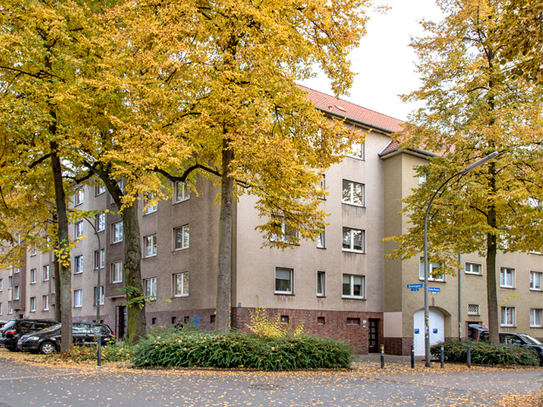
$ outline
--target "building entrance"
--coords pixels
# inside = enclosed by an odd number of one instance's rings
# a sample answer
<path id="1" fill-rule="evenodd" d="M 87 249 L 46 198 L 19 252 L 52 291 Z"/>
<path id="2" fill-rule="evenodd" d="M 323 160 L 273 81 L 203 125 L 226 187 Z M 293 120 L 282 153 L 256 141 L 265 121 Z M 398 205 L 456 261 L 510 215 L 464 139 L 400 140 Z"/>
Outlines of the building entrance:
<path id="1" fill-rule="evenodd" d="M 438 310 L 434 308 L 429 308 L 429 318 L 430 346 L 444 341 L 444 315 Z M 414 315 L 414 331 L 413 342 L 415 354 L 417 356 L 421 356 L 425 355 L 425 331 L 424 310 L 419 310 Z"/>

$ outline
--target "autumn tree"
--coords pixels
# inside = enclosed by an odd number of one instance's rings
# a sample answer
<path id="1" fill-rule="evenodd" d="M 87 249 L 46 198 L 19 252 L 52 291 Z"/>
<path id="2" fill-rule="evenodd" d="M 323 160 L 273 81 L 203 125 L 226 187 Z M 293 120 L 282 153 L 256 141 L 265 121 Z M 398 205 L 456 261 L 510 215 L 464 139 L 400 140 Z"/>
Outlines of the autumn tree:
<path id="1" fill-rule="evenodd" d="M 394 238 L 402 244 L 395 254 L 407 257 L 418 255 L 423 247 L 423 234 L 424 216 L 429 198 L 443 181 L 469 164 L 495 151 L 500 153 L 498 158 L 454 181 L 438 194 L 429 215 L 429 256 L 432 261 L 444 263 L 449 270 L 457 266 L 457 252 L 476 253 L 486 258 L 486 268 L 490 340 L 498 344 L 499 318 L 497 287 L 496 257 L 498 252 L 523 252 L 543 250 L 542 226 L 543 214 L 539 203 L 543 196 L 540 176 L 543 165 L 541 139 L 541 91 L 519 76 L 512 77 L 507 74 L 512 62 L 505 59 L 501 47 L 502 7 L 504 2 L 500 0 L 483 1 L 475 0 L 438 0 L 446 18 L 440 23 L 425 22 L 424 26 L 428 33 L 426 37 L 414 40 L 412 44 L 419 58 L 418 68 L 422 82 L 421 88 L 407 96 L 406 100 L 424 102 L 426 106 L 413 113 L 401 139 L 405 146 L 422 148 L 439 154 L 427 164 L 419 168 L 419 175 L 426 175 L 426 182 L 404 201 L 413 226 L 407 235 Z"/>
<path id="2" fill-rule="evenodd" d="M 302 4 L 288 0 L 253 2 L 193 0 L 180 2 L 141 1 L 116 11 L 115 21 L 131 21 L 118 31 L 117 43 L 130 55 L 134 71 L 123 75 L 125 94 L 140 117 L 129 123 L 117 120 L 119 147 L 115 158 L 124 160 L 127 167 L 148 168 L 173 181 L 186 181 L 198 174 L 209 179 L 220 188 L 220 230 L 218 254 L 218 281 L 216 330 L 223 332 L 229 330 L 232 250 L 232 210 L 235 200 L 245 193 L 257 196 L 257 207 L 263 220 L 258 229 L 264 234 L 264 245 L 288 247 L 281 238 L 287 229 L 298 231 L 300 239 L 314 239 L 324 225 L 325 215 L 318 207 L 323 192 L 319 186 L 322 171 L 340 160 L 352 143 L 361 142 L 364 136 L 328 119 L 315 109 L 295 82 L 312 76 L 315 65 L 319 65 L 331 80 L 334 91 L 340 95 L 351 85 L 353 77 L 347 55 L 365 32 L 365 8 L 371 3 L 366 0 L 331 1 L 311 0 Z M 123 61 L 115 66 L 128 66 Z"/>

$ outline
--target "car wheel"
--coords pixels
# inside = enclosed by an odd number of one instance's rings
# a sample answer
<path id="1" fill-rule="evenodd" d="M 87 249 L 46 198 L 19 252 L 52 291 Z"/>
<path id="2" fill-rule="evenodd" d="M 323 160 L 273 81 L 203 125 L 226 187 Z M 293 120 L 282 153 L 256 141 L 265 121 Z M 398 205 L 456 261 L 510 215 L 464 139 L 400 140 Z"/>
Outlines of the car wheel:
<path id="1" fill-rule="evenodd" d="M 49 341 L 46 341 L 41 344 L 38 351 L 44 354 L 49 354 L 55 351 L 56 351 L 56 347 L 54 343 Z"/>

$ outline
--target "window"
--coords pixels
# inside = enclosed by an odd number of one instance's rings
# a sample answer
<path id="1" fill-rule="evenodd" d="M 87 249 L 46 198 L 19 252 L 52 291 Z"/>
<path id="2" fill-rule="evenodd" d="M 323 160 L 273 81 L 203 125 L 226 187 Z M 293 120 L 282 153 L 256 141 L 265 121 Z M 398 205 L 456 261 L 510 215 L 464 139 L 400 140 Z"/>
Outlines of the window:
<path id="1" fill-rule="evenodd" d="M 2 291 L 4 289 L 3 284 L 3 278 L 0 278 L 0 291 Z"/>
<path id="2" fill-rule="evenodd" d="M 322 229 L 322 230 L 318 236 L 316 241 L 317 247 L 318 248 L 324 249 L 325 247 L 325 229 Z"/>
<path id="3" fill-rule="evenodd" d="M 100 305 L 103 305 L 105 301 L 105 291 L 104 286 L 100 286 Z M 94 307 L 96 305 L 97 295 L 97 287 L 94 287 L 93 296 L 93 303 Z"/>
<path id="4" fill-rule="evenodd" d="M 515 308 L 513 307 L 501 307 L 501 326 L 514 326 L 515 320 Z"/>
<path id="5" fill-rule="evenodd" d="M 509 288 L 514 288 L 514 269 L 510 268 L 501 268 L 500 273 L 500 287 Z"/>
<path id="6" fill-rule="evenodd" d="M 49 296 L 47 295 L 43 295 L 42 298 L 42 303 L 43 307 L 41 308 L 45 311 L 48 311 L 49 309 Z"/>
<path id="7" fill-rule="evenodd" d="M 75 205 L 81 205 L 84 201 L 84 188 L 78 188 L 75 192 Z"/>
<path id="8" fill-rule="evenodd" d="M 271 239 L 271 241 L 278 241 L 287 243 L 292 244 L 297 244 L 298 238 L 298 234 L 296 230 L 291 226 L 287 222 L 282 216 L 273 216 L 274 222 L 274 227 L 277 229 L 278 233 L 275 233 Z"/>
<path id="9" fill-rule="evenodd" d="M 541 309 L 536 309 L 532 308 L 531 310 L 530 308 L 530 326 L 533 327 L 542 327 L 542 316 L 543 310 Z"/>
<path id="10" fill-rule="evenodd" d="M 51 293 L 55 294 L 55 279 L 53 274 L 51 277 Z"/>
<path id="11" fill-rule="evenodd" d="M 48 265 L 44 266 L 43 267 L 43 281 L 49 281 L 50 277 L 50 266 Z"/>
<path id="12" fill-rule="evenodd" d="M 82 236 L 83 234 L 83 220 L 79 221 L 75 224 L 75 237 L 78 238 Z"/>
<path id="13" fill-rule="evenodd" d="M 184 249 L 189 247 L 189 243 L 190 231 L 189 225 L 184 225 L 184 226 L 177 228 L 174 229 L 174 246 L 175 250 L 177 250 Z"/>
<path id="14" fill-rule="evenodd" d="M 184 201 L 189 199 L 190 197 L 190 190 L 187 185 L 186 183 L 180 182 L 176 182 L 175 185 L 175 196 L 174 194 L 175 203 Z"/>
<path id="15" fill-rule="evenodd" d="M 445 278 L 444 274 L 436 274 L 439 272 L 439 268 L 441 268 L 442 264 L 437 262 L 433 263 L 428 263 L 428 281 L 444 282 Z M 424 281 L 424 258 L 421 256 L 419 266 L 419 279 Z"/>
<path id="16" fill-rule="evenodd" d="M 13 271 L 15 274 L 20 272 L 21 270 L 21 268 L 19 267 L 14 268 L 14 271 Z"/>
<path id="17" fill-rule="evenodd" d="M 364 283 L 365 277 L 358 275 L 351 275 L 343 274 L 343 285 L 342 298 L 364 298 L 364 289 L 365 291 Z"/>
<path id="18" fill-rule="evenodd" d="M 317 274 L 317 296 L 325 296 L 325 272 L 323 271 L 318 271 Z"/>
<path id="19" fill-rule="evenodd" d="M 275 273 L 275 293 L 282 294 L 293 294 L 293 269 L 283 268 L 276 268 Z"/>
<path id="20" fill-rule="evenodd" d="M 35 284 L 37 281 L 37 270 L 35 268 L 31 268 L 33 269 L 30 269 L 30 284 Z"/>
<path id="21" fill-rule="evenodd" d="M 83 272 L 83 255 L 79 255 L 81 256 L 75 256 L 74 259 L 74 274 L 79 274 Z"/>
<path id="22" fill-rule="evenodd" d="M 479 304 L 467 304 L 467 314 L 470 315 L 480 315 L 480 308 Z"/>
<path id="23" fill-rule="evenodd" d="M 317 317 L 317 324 L 320 325 L 325 325 L 325 317 Z"/>
<path id="24" fill-rule="evenodd" d="M 36 243 L 34 242 L 32 242 L 30 246 L 30 254 L 31 256 L 35 256 L 37 254 Z"/>
<path id="25" fill-rule="evenodd" d="M 532 290 L 536 290 L 541 291 L 541 278 L 542 274 L 541 272 L 537 272 L 531 271 L 530 274 L 530 289 Z"/>
<path id="26" fill-rule="evenodd" d="M 8 288 L 11 289 L 13 288 L 12 280 L 12 276 L 9 276 L 8 279 Z"/>
<path id="27" fill-rule="evenodd" d="M 359 143 L 352 145 L 351 151 L 347 153 L 348 156 L 363 159 L 364 157 L 364 144 L 360 143 Z"/>
<path id="28" fill-rule="evenodd" d="M 360 325 L 360 318 L 347 318 L 347 325 Z"/>
<path id="29" fill-rule="evenodd" d="M 97 185 L 95 188 L 95 196 L 98 196 L 104 193 L 105 193 L 106 189 L 104 185 Z"/>
<path id="30" fill-rule="evenodd" d="M 3 304 L 4 303 L 0 302 L 0 315 L 4 314 L 3 313 Z"/>
<path id="31" fill-rule="evenodd" d="M 101 213 L 96 215 L 95 227 L 98 232 L 106 230 L 105 229 L 106 217 L 105 213 Z"/>
<path id="32" fill-rule="evenodd" d="M 150 194 L 144 198 L 144 213 L 145 215 L 153 213 L 157 211 L 157 205 L 156 203 L 152 204 L 154 200 L 154 198 L 153 194 Z"/>
<path id="33" fill-rule="evenodd" d="M 157 254 L 157 238 L 156 234 L 150 236 L 144 237 L 144 246 L 145 256 L 146 258 L 156 256 Z"/>
<path id="34" fill-rule="evenodd" d="M 188 295 L 189 285 L 189 273 L 187 272 L 182 272 L 184 273 L 179 273 L 174 275 L 174 296 L 178 297 L 182 296 L 186 296 Z"/>
<path id="35" fill-rule="evenodd" d="M 364 186 L 363 184 L 350 181 L 346 180 L 343 180 L 342 198 L 342 202 L 355 205 L 362 206 L 364 205 Z"/>
<path id="36" fill-rule="evenodd" d="M 482 270 L 482 268 L 481 264 L 472 263 L 466 262 L 465 265 L 465 273 L 468 274 L 475 274 L 480 275 Z"/>
<path id="37" fill-rule="evenodd" d="M 343 250 L 346 251 L 364 252 L 364 231 L 362 230 L 345 227 L 343 227 Z"/>
<path id="38" fill-rule="evenodd" d="M 82 307 L 82 290 L 80 289 L 76 289 L 78 290 L 74 290 L 74 307 L 78 307 L 76 308 Z"/>
<path id="39" fill-rule="evenodd" d="M 36 297 L 30 297 L 30 312 L 36 312 Z"/>
<path id="40" fill-rule="evenodd" d="M 418 178 L 418 183 L 419 185 L 423 185 L 427 180 L 427 174 L 425 173 L 423 174 L 421 174 Z"/>
<path id="41" fill-rule="evenodd" d="M 94 269 L 103 268 L 105 267 L 105 249 L 100 249 L 100 253 L 97 249 L 94 253 Z"/>
<path id="42" fill-rule="evenodd" d="M 13 314 L 12 302 L 10 301 L 8 301 L 8 314 Z"/>
<path id="43" fill-rule="evenodd" d="M 323 173 L 321 178 L 320 185 L 320 189 L 323 193 L 322 192 L 321 198 L 322 200 L 326 200 L 326 175 L 324 174 Z"/>
<path id="44" fill-rule="evenodd" d="M 113 243 L 117 243 L 123 241 L 123 221 L 112 224 L 112 239 Z"/>
<path id="45" fill-rule="evenodd" d="M 112 283 L 119 283 L 123 281 L 123 275 L 122 271 L 123 267 L 123 263 L 121 262 L 116 262 L 118 263 L 114 263 L 111 265 L 112 279 Z"/>
<path id="46" fill-rule="evenodd" d="M 14 300 L 19 300 L 20 296 L 20 293 L 19 286 L 15 286 L 14 288 L 14 292 L 13 294 Z"/>
<path id="47" fill-rule="evenodd" d="M 156 300 L 157 296 L 157 279 L 155 278 L 148 278 L 150 279 L 145 279 L 143 280 L 144 290 L 144 295 L 150 299 L 151 300 Z"/>

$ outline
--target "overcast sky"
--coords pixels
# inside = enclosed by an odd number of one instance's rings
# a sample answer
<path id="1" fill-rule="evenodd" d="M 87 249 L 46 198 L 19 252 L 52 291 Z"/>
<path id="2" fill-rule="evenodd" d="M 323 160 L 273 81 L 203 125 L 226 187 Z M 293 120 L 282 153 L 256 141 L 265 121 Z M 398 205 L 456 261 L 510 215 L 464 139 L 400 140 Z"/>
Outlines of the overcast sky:
<path id="1" fill-rule="evenodd" d="M 341 97 L 364 107 L 399 119 L 406 120 L 409 113 L 415 106 L 404 104 L 398 96 L 418 89 L 419 83 L 414 64 L 415 60 L 415 54 L 409 45 L 411 36 L 422 36 L 424 32 L 417 22 L 423 19 L 434 21 L 439 21 L 441 17 L 440 11 L 433 0 L 376 0 L 381 4 L 388 4 L 391 8 L 387 14 L 372 14 L 367 29 L 367 34 L 362 40 L 359 48 L 351 53 L 352 69 L 359 74 L 355 78 L 353 87 L 349 90 L 350 96 Z M 303 82 L 304 85 L 319 91 L 332 94 L 329 82 L 325 76 L 319 75 L 320 77 Z"/>

